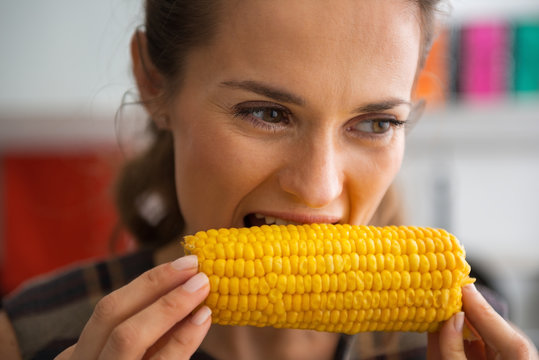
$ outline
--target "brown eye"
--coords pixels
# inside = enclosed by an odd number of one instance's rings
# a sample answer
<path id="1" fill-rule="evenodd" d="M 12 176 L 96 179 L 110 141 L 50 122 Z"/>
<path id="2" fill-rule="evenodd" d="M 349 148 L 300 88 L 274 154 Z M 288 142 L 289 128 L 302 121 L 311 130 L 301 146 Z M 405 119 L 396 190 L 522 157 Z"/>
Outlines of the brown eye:
<path id="1" fill-rule="evenodd" d="M 385 133 L 390 130 L 392 125 L 392 121 L 388 119 L 372 119 L 368 120 L 364 120 L 359 122 L 354 126 L 356 130 L 368 133 L 381 134 Z"/>
<path id="2" fill-rule="evenodd" d="M 283 111 L 278 109 L 266 108 L 260 108 L 252 110 L 251 115 L 265 122 L 272 123 L 278 123 L 287 122 L 287 118 Z"/>
<path id="3" fill-rule="evenodd" d="M 246 102 L 236 105 L 232 110 L 232 116 L 248 121 L 253 127 L 272 132 L 280 131 L 288 128 L 292 121 L 292 113 L 286 108 L 278 104 L 263 102 L 256 102 Z"/>

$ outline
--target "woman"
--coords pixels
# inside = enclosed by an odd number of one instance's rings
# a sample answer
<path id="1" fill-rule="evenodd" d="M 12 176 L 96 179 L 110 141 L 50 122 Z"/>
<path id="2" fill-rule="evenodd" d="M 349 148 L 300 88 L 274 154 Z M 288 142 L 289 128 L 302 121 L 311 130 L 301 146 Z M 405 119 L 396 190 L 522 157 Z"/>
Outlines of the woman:
<path id="1" fill-rule="evenodd" d="M 121 211 L 125 222 L 143 243 L 160 242 L 155 255 L 158 265 L 100 300 L 94 310 L 86 315 L 78 302 L 68 314 L 81 318 L 86 324 L 74 346 L 67 341 L 59 359 L 83 359 L 188 358 L 194 353 L 201 358 L 230 359 L 328 359 L 342 353 L 344 338 L 337 334 L 285 329 L 211 326 L 210 309 L 202 307 L 190 315 L 209 293 L 208 277 L 198 271 L 195 257 L 180 257 L 177 239 L 180 235 L 217 227 L 238 227 L 269 223 L 340 223 L 363 224 L 371 222 L 400 167 L 404 151 L 404 129 L 411 116 L 413 87 L 431 42 L 436 1 L 407 0 L 317 1 L 308 0 L 196 1 L 147 1 L 145 32 L 137 31 L 132 42 L 133 70 L 144 106 L 157 126 L 155 143 L 146 155 L 126 168 L 119 195 Z M 473 287 L 464 289 L 464 312 L 487 345 L 488 354 L 499 354 L 502 358 L 525 359 L 535 356 L 535 349 L 494 311 Z M 28 338 L 46 336 L 35 327 L 39 317 L 17 320 L 18 296 L 5 303 L 9 317 L 2 316 L 5 355 L 15 351 L 17 342 L 27 357 L 46 354 Z M 461 333 L 465 316 L 461 313 L 448 320 L 439 333 L 429 335 L 428 355 L 433 358 L 458 359 L 478 354 L 472 345 L 465 354 Z M 57 308 L 39 315 L 50 323 Z M 60 343 L 53 336 L 43 347 Z M 18 339 L 8 321 L 13 321 Z"/>

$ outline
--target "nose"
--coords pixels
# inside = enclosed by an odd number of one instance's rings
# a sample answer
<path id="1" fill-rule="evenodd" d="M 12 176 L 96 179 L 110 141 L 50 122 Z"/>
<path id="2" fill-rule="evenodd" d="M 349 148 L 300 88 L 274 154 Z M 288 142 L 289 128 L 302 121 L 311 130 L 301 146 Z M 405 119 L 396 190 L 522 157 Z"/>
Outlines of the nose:
<path id="1" fill-rule="evenodd" d="M 331 138 L 326 138 L 325 140 L 321 139 L 311 141 L 307 144 L 304 142 L 297 142 L 290 152 L 285 165 L 279 173 L 279 184 L 284 191 L 295 196 L 297 200 L 312 208 L 321 208 L 329 204 L 340 196 L 343 190 L 343 176 L 341 163 L 342 159 Z"/>

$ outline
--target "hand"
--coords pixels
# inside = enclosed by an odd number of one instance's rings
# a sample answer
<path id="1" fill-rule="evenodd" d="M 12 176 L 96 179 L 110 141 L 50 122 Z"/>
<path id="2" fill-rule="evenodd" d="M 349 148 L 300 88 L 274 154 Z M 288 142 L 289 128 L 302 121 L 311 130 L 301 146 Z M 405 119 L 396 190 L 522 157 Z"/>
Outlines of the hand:
<path id="1" fill-rule="evenodd" d="M 446 322 L 438 332 L 429 334 L 427 354 L 428 359 L 449 359 L 453 360 L 468 359 L 505 359 L 518 360 L 539 359 L 536 348 L 526 336 L 507 322 L 494 310 L 477 290 L 473 284 L 463 287 L 463 312 L 456 314 Z M 473 341 L 463 341 L 462 332 L 464 321 L 464 313 L 467 320 L 477 333 L 480 338 Z"/>
<path id="2" fill-rule="evenodd" d="M 197 257 L 192 255 L 183 257 L 171 263 L 166 263 L 148 271 L 125 286 L 104 297 L 96 306 L 77 343 L 60 354 L 57 359 L 138 359 L 154 357 L 164 359 L 188 359 L 199 346 L 210 327 L 210 309 L 203 306 L 193 315 L 189 315 L 205 298 L 209 292 L 209 284 L 207 276 L 202 273 L 197 273 Z"/>

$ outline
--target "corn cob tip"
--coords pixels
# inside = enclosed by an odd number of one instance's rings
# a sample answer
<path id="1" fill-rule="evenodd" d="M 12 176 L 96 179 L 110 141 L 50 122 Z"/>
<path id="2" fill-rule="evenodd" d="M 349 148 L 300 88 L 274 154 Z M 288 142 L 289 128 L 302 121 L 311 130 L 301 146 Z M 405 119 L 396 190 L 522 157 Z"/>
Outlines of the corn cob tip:
<path id="1" fill-rule="evenodd" d="M 194 244 L 191 243 L 187 241 L 183 240 L 182 242 L 181 240 L 181 244 L 184 250 L 185 255 L 192 255 L 192 251 L 193 251 L 195 247 Z"/>

